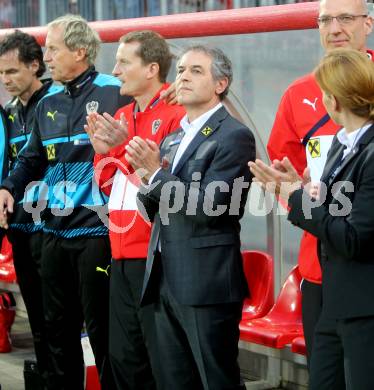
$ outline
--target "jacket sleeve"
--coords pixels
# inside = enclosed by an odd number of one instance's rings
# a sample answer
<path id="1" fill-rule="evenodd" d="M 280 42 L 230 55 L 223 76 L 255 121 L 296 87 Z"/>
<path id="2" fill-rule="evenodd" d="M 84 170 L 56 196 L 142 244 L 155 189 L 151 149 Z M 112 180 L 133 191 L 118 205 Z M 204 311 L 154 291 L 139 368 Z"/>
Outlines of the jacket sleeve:
<path id="1" fill-rule="evenodd" d="M 134 134 L 129 134 L 127 141 L 123 144 L 113 149 L 109 152 L 109 156 L 113 158 L 114 164 L 120 170 L 126 175 L 134 173 L 134 169 L 125 158 L 126 146 L 129 142 L 134 136 Z M 176 130 L 180 127 L 180 121 L 185 114 L 184 108 L 176 105 L 176 110 L 174 114 L 166 120 L 168 121 L 166 126 L 164 126 L 162 136 L 156 142 L 160 143 L 166 136 Z M 115 119 L 119 119 L 121 111 L 120 109 L 115 115 Z M 108 167 L 108 173 L 110 173 L 112 168 Z M 114 172 L 117 170 L 114 168 Z"/>
<path id="2" fill-rule="evenodd" d="M 150 197 L 148 195 L 148 189 L 144 186 L 140 186 L 137 195 L 137 202 L 138 208 L 140 212 L 145 220 L 150 222 L 153 223 L 154 221 L 155 216 L 159 209 L 159 203 L 155 201 Z"/>
<path id="3" fill-rule="evenodd" d="M 340 192 L 338 204 L 334 199 L 333 203 L 328 204 L 324 204 L 318 207 L 310 208 L 311 200 L 308 194 L 301 190 L 297 190 L 290 196 L 289 203 L 291 209 L 289 213 L 288 218 L 293 224 L 311 233 L 320 239 L 323 244 L 327 245 L 343 258 L 347 260 L 365 261 L 365 256 L 372 252 L 372 245 L 374 233 L 374 209 L 372 206 L 374 195 L 374 162 L 373 155 L 371 159 L 367 158 L 360 174 L 360 183 L 354 183 L 354 196 L 352 202 Z M 337 210 L 342 208 L 346 211 L 340 215 Z"/>
<path id="4" fill-rule="evenodd" d="M 23 197 L 26 186 L 32 181 L 42 178 L 43 174 L 48 163 L 44 149 L 41 140 L 38 122 L 36 118 L 34 128 L 29 139 L 20 152 L 18 156 L 18 161 L 8 177 L 2 183 L 1 188 L 5 188 L 14 196 L 17 201 Z"/>
<path id="5" fill-rule="evenodd" d="M 94 170 L 95 180 L 101 190 L 109 197 L 111 191 L 112 185 L 112 179 L 117 169 L 117 168 L 114 162 L 112 162 L 109 154 L 95 154 L 94 159 Z"/>
<path id="6" fill-rule="evenodd" d="M 291 91 L 287 90 L 283 96 L 280 103 L 269 139 L 267 146 L 268 153 L 271 161 L 275 159 L 280 160 L 287 156 L 297 171 L 299 175 L 302 175 L 307 164 L 306 160 L 305 149 L 301 142 L 300 137 L 298 134 L 293 111 Z"/>
<path id="7" fill-rule="evenodd" d="M 125 158 L 125 147 L 128 143 L 128 140 L 125 143 L 117 147 L 112 149 L 109 153 L 105 154 L 95 154 L 94 158 L 95 178 L 96 181 L 101 190 L 107 195 L 109 196 L 111 192 L 113 180 L 115 174 L 118 168 L 126 175 L 134 173 L 134 169 L 132 167 Z"/>
<path id="8" fill-rule="evenodd" d="M 9 158 L 8 153 L 9 147 L 8 145 L 9 141 L 7 125 L 6 114 L 2 106 L 0 106 L 0 173 L 1 177 L 0 178 L 1 182 L 7 177 L 9 165 L 8 160 Z"/>
<path id="9" fill-rule="evenodd" d="M 128 143 L 128 139 L 124 144 L 118 146 L 112 149 L 106 154 L 95 154 L 94 159 L 95 179 L 99 187 L 105 194 L 109 196 L 111 192 L 113 179 L 117 169 L 121 169 L 124 174 L 126 175 L 134 172 L 131 166 L 124 157 L 125 151 L 125 147 Z M 118 120 L 120 117 L 120 113 L 123 112 L 123 108 L 120 108 L 113 117 Z M 131 136 L 129 133 L 129 139 Z"/>

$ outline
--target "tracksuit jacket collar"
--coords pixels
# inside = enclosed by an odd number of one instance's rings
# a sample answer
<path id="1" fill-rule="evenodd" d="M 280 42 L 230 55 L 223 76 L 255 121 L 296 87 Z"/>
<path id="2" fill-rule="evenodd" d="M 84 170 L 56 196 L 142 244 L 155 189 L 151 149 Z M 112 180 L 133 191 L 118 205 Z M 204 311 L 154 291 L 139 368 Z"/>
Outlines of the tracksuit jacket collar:
<path id="1" fill-rule="evenodd" d="M 64 90 L 65 94 L 72 95 L 80 94 L 79 93 L 81 89 L 84 85 L 95 77 L 97 73 L 94 66 L 90 66 L 88 69 L 73 80 L 66 83 L 64 83 Z"/>
<path id="2" fill-rule="evenodd" d="M 45 79 L 41 80 L 42 84 L 42 85 L 39 89 L 35 91 L 28 101 L 26 105 L 24 107 L 18 97 L 14 98 L 11 102 L 10 105 L 14 105 L 15 106 L 19 108 L 17 109 L 26 109 L 36 103 L 45 95 L 47 91 L 53 83 L 53 80 L 48 78 L 49 79 Z"/>

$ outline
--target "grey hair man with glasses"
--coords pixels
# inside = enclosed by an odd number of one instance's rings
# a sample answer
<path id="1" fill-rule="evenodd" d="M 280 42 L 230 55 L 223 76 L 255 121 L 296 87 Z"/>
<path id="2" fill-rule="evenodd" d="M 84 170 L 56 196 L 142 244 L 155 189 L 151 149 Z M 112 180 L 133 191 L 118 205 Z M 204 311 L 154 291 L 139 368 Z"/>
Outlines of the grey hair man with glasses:
<path id="1" fill-rule="evenodd" d="M 309 169 L 312 182 L 318 182 L 320 178 L 332 140 L 339 127 L 331 121 L 322 103 L 322 94 L 312 74 L 308 74 L 295 81 L 288 87 L 281 100 L 267 147 L 270 160 L 281 160 L 287 155 L 301 176 L 307 166 Z M 373 21 L 369 13 L 368 6 L 365 0 L 321 0 L 319 4 L 319 14 L 317 22 L 319 28 L 321 44 L 326 52 L 338 48 L 350 48 L 365 52 L 372 59 L 374 53 L 366 48 L 367 36 L 372 32 Z M 302 308 L 304 333 L 307 351 L 308 367 L 311 357 L 315 327 L 320 316 L 322 304 L 322 274 L 317 253 L 317 239 L 305 231 L 301 241 L 298 261 L 300 272 L 303 278 L 302 288 Z M 344 378 L 342 377 L 343 384 L 337 380 L 336 389 L 344 388 Z"/>

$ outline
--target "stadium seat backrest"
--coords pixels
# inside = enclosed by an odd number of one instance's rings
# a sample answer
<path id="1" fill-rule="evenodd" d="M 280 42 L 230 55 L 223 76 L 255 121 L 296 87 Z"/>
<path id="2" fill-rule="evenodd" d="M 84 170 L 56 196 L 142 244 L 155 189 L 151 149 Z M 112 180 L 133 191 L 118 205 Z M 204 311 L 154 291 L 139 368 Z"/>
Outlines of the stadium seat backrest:
<path id="1" fill-rule="evenodd" d="M 243 251 L 242 254 L 244 271 L 250 292 L 250 298 L 245 299 L 243 307 L 243 319 L 251 319 L 261 317 L 267 314 L 274 302 L 274 270 L 272 257 L 266 253 L 259 251 Z"/>
<path id="2" fill-rule="evenodd" d="M 4 256 L 12 257 L 12 247 L 9 241 L 6 236 L 4 236 L 1 243 L 1 248 L 0 253 Z"/>
<path id="3" fill-rule="evenodd" d="M 273 307 L 268 315 L 274 318 L 278 316 L 279 320 L 286 319 L 289 321 L 293 319 L 297 322 L 301 321 L 301 295 L 300 284 L 302 279 L 297 265 L 291 271 L 283 285 L 281 290 Z"/>

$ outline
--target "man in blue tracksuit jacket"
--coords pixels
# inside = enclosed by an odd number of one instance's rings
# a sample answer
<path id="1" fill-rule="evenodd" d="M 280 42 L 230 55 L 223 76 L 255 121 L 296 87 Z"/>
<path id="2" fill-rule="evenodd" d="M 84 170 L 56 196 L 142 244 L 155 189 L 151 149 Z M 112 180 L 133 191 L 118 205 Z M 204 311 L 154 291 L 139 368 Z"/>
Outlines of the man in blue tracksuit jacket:
<path id="1" fill-rule="evenodd" d="M 87 114 L 93 112 L 114 114 L 118 108 L 129 103 L 129 98 L 119 96 L 120 83 L 113 77 L 97 73 L 93 65 L 100 43 L 98 36 L 80 16 L 67 15 L 51 22 L 48 26 L 44 59 L 54 80 L 63 83 L 63 89 L 50 94 L 40 101 L 35 112 L 35 125 L 31 136 L 18 157 L 19 161 L 8 178 L 4 180 L 0 194 L 0 210 L 2 217 L 0 224 L 7 227 L 5 210 L 9 212 L 13 211 L 13 198 L 17 201 L 23 198 L 25 188 L 29 188 L 31 180 L 39 180 L 37 199 L 30 195 L 25 201 L 36 222 L 42 221 L 44 234 L 42 253 L 42 274 L 43 297 L 48 343 L 52 356 L 51 363 L 53 371 L 48 387 L 52 389 L 83 389 L 83 364 L 80 334 L 84 320 L 94 354 L 103 389 L 113 389 L 112 378 L 108 357 L 108 302 L 109 280 L 107 272 L 111 257 L 107 226 L 103 222 L 103 213 L 107 200 L 98 188 L 93 177 L 93 161 L 94 151 L 84 130 Z"/>
<path id="2" fill-rule="evenodd" d="M 2 180 L 7 176 L 8 172 L 8 149 L 7 145 L 8 141 L 8 137 L 6 123 L 6 114 L 2 106 L 0 104 L 0 180 Z"/>
<path id="3" fill-rule="evenodd" d="M 44 73 L 46 69 L 43 59 L 42 49 L 33 36 L 17 30 L 6 36 L 0 43 L 0 80 L 4 87 L 13 98 L 4 106 L 7 123 L 4 143 L 1 148 L 5 152 L 2 160 L 3 168 L 7 168 L 11 171 L 16 166 L 19 153 L 29 139 L 34 126 L 35 110 L 37 105 L 42 98 L 62 87 L 52 85 L 52 80 L 48 79 L 42 81 L 39 79 Z M 11 223 L 7 235 L 9 240 L 12 244 L 14 264 L 18 282 L 27 311 L 33 338 L 39 373 L 44 382 L 48 376 L 48 349 L 44 324 L 44 317 L 41 287 L 42 287 L 40 271 L 41 266 L 42 224 L 35 224 L 30 213 L 26 212 L 22 200 L 15 205 Z"/>

